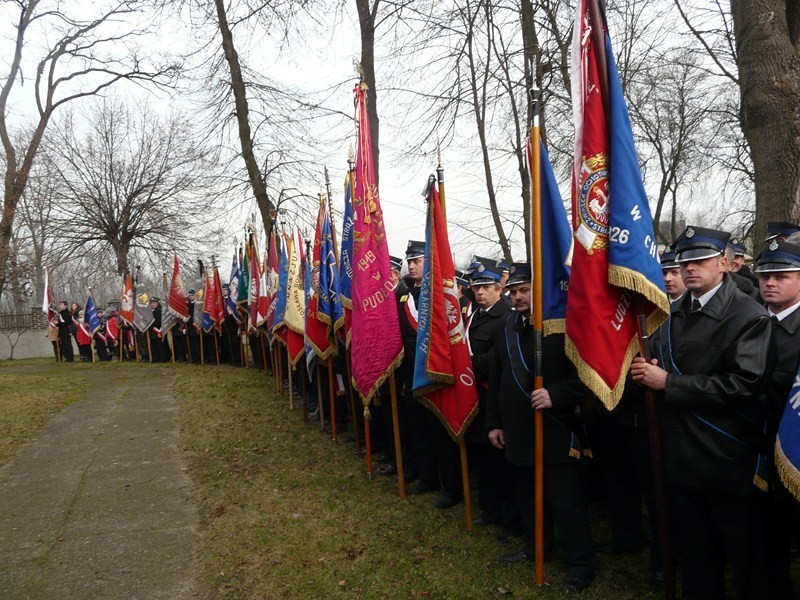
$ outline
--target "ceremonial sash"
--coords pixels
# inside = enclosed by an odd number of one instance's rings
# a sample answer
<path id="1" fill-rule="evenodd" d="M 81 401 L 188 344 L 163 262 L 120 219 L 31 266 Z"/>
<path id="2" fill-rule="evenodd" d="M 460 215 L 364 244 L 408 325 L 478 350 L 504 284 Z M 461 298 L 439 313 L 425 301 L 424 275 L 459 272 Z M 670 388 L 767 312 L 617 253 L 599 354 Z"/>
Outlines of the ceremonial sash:
<path id="1" fill-rule="evenodd" d="M 404 310 L 409 322 L 415 331 L 419 330 L 418 329 L 418 310 L 413 296 L 412 296 L 410 292 L 407 296 L 407 299 L 404 303 Z"/>

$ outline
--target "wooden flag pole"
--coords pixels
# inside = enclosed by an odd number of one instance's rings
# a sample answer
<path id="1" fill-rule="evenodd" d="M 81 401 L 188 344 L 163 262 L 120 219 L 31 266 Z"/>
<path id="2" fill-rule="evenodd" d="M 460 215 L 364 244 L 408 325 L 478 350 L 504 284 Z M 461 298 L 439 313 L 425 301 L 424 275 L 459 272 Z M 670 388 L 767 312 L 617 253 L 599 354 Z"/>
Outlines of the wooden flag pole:
<path id="1" fill-rule="evenodd" d="M 289 396 L 289 408 L 292 412 L 294 410 L 293 391 L 292 370 L 293 368 L 291 361 L 290 351 L 287 343 L 286 347 L 287 365 L 288 392 Z"/>
<path id="2" fill-rule="evenodd" d="M 665 599 L 670 600 L 675 599 L 676 589 L 674 567 L 672 557 L 671 535 L 669 529 L 662 447 L 659 424 L 656 411 L 655 396 L 652 389 L 645 387 L 645 398 L 651 454 L 651 466 L 653 474 L 654 496 L 656 507 L 662 572 L 664 577 L 665 591 Z M 641 356 L 649 363 L 650 357 L 646 343 L 648 337 L 646 316 L 642 312 L 638 316 L 638 336 Z"/>
<path id="3" fill-rule="evenodd" d="M 331 435 L 334 443 L 338 442 L 336 427 L 336 413 L 335 400 L 336 398 L 335 391 L 333 361 L 332 355 L 329 355 L 327 359 L 329 386 L 329 393 L 330 409 L 329 418 L 331 426 Z"/>
<path id="4" fill-rule="evenodd" d="M 259 332 L 258 335 L 260 342 L 262 350 L 262 360 L 264 368 L 265 373 L 267 372 L 267 368 L 266 347 L 265 341 L 266 333 Z M 254 359 L 254 366 L 255 364 L 255 357 Z"/>
<path id="5" fill-rule="evenodd" d="M 390 387 L 391 403 L 395 452 L 398 480 L 399 495 L 401 499 L 405 499 L 404 467 L 399 422 L 396 377 L 393 372 L 390 378 Z M 371 449 L 368 444 L 367 451 L 368 474 L 372 477 L 371 456 Z"/>
<path id="6" fill-rule="evenodd" d="M 305 371 L 301 371 L 302 375 L 301 379 L 302 385 L 302 392 L 303 414 L 303 419 L 305 424 L 309 423 L 308 422 L 308 414 L 307 391 L 307 370 Z"/>
<path id="7" fill-rule="evenodd" d="M 212 329 L 212 335 L 214 340 L 216 360 L 216 365 L 220 367 L 220 365 L 219 342 L 217 332 Z"/>
<path id="8" fill-rule="evenodd" d="M 56 340 L 57 362 L 60 364 L 62 361 L 61 347 L 60 336 L 59 338 L 58 333 L 56 330 Z"/>
<path id="9" fill-rule="evenodd" d="M 466 443 L 462 436 L 458 443 L 460 455 L 463 495 L 464 499 L 465 517 L 466 528 L 468 532 L 472 533 L 473 527 L 472 508 L 468 461 Z M 441 154 L 439 153 L 437 169 L 437 180 L 439 196 L 439 200 L 446 226 L 447 222 L 446 211 L 444 169 L 441 163 Z"/>
<path id="10" fill-rule="evenodd" d="M 146 330 L 144 333 L 146 337 L 147 342 L 148 354 L 149 361 L 151 364 L 153 363 L 152 350 L 150 338 L 149 333 L 150 332 Z"/>
<path id="11" fill-rule="evenodd" d="M 137 363 L 141 362 L 140 361 L 140 354 L 139 350 L 138 345 L 136 342 L 136 333 L 135 329 L 131 329 L 133 349 L 135 358 Z"/>
<path id="12" fill-rule="evenodd" d="M 320 430 L 324 431 L 325 422 L 324 403 L 322 394 L 321 375 L 321 368 L 318 362 L 316 369 L 317 379 L 318 403 L 318 408 L 320 419 Z"/>
<path id="13" fill-rule="evenodd" d="M 202 330 L 199 332 L 200 350 L 200 362 L 201 366 L 204 366 L 204 338 Z"/>
<path id="14" fill-rule="evenodd" d="M 276 390 L 279 396 L 282 396 L 282 381 L 281 354 L 279 350 L 274 352 L 275 356 L 276 374 L 275 381 L 276 379 Z M 279 344 L 279 342 L 275 340 L 275 344 Z"/>
<path id="15" fill-rule="evenodd" d="M 537 86 L 531 90 L 531 100 L 533 108 L 533 121 L 530 132 L 532 163 L 529 167 L 531 175 L 531 239 L 533 294 L 531 321 L 534 329 L 534 354 L 535 358 L 534 373 L 534 389 L 543 389 L 542 358 L 543 318 L 543 266 L 541 252 L 542 226 L 541 219 L 540 154 L 540 92 Z M 544 585 L 544 509 L 543 413 L 537 410 L 534 414 L 534 533 L 535 559 L 534 563 L 535 583 L 538 587 Z"/>
<path id="16" fill-rule="evenodd" d="M 185 335 L 186 341 L 187 353 L 189 364 L 194 364 L 191 352 L 191 347 L 189 331 L 189 327 L 193 327 L 193 324 L 189 322 L 186 322 L 185 327 Z"/>
<path id="17" fill-rule="evenodd" d="M 362 446 L 359 433 L 358 422 L 358 418 L 355 407 L 355 396 L 351 378 L 351 359 L 349 351 L 345 347 L 346 371 L 350 403 L 350 409 L 353 416 L 354 430 L 356 442 L 356 452 L 360 455 Z M 364 423 L 365 431 L 368 425 L 367 421 L 365 419 Z"/>
<path id="18" fill-rule="evenodd" d="M 174 365 L 175 361 L 174 338 L 173 331 L 171 328 L 168 333 L 169 337 L 169 341 L 171 350 L 171 354 L 172 362 Z"/>

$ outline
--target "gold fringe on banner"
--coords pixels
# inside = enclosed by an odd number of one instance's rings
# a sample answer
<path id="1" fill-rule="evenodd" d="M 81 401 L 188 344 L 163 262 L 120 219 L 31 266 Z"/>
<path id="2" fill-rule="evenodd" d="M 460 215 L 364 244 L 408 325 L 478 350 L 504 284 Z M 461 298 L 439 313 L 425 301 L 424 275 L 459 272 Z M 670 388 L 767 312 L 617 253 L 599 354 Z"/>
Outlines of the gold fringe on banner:
<path id="1" fill-rule="evenodd" d="M 626 374 L 634 357 L 639 353 L 639 347 L 638 338 L 634 336 L 630 342 L 623 360 L 620 371 L 617 377 L 617 382 L 613 389 L 609 388 L 599 375 L 583 360 L 571 339 L 567 336 L 565 340 L 565 353 L 575 366 L 581 380 L 595 396 L 599 398 L 607 410 L 612 411 L 617 405 L 623 393 L 626 381 Z"/>
<path id="2" fill-rule="evenodd" d="M 554 319 L 544 320 L 542 326 L 543 336 L 548 336 L 552 334 L 562 333 L 566 333 L 566 320 L 562 318 L 560 319 Z"/>
<path id="3" fill-rule="evenodd" d="M 351 376 L 351 380 L 354 389 L 358 392 L 362 399 L 363 405 L 368 408 L 371 400 L 378 392 L 380 388 L 391 376 L 401 364 L 404 356 L 404 349 L 401 349 L 397 356 L 387 368 L 384 372 L 376 381 L 372 388 L 371 388 L 366 395 L 359 387 L 355 378 Z"/>
<path id="4" fill-rule="evenodd" d="M 775 444 L 775 462 L 778 473 L 783 484 L 790 493 L 798 500 L 800 500 L 800 472 L 789 460 L 784 453 L 781 446 L 779 437 Z"/>

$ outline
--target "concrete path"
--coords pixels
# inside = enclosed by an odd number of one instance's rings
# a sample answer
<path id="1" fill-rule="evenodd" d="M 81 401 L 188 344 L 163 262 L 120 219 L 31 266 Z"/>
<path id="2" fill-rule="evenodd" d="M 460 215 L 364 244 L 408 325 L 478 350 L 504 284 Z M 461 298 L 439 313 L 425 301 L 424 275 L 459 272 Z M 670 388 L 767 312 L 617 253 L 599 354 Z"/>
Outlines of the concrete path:
<path id="1" fill-rule="evenodd" d="M 167 369 L 104 368 L 88 375 L 95 379 L 85 398 L 53 417 L 35 440 L 22 448 L 10 464 L 0 470 L 0 598 L 83 598 L 162 598 L 177 599 L 193 597 L 193 572 L 192 549 L 198 515 L 189 501 L 190 481 L 183 470 L 177 446 L 176 402 L 173 396 L 174 375 Z"/>

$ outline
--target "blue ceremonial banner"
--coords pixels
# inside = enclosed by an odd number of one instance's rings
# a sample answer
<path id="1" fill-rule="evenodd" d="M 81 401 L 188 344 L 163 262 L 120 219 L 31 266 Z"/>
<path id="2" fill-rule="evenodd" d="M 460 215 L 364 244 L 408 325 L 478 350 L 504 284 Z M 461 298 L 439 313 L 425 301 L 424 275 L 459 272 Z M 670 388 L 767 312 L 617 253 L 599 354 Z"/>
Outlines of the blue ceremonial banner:
<path id="1" fill-rule="evenodd" d="M 229 285 L 229 291 L 228 296 L 225 300 L 227 312 L 240 324 L 243 322 L 243 317 L 238 308 L 238 301 L 241 276 L 237 258 L 237 251 L 234 249 Z"/>
<path id="2" fill-rule="evenodd" d="M 277 295 L 274 324 L 271 331 L 275 331 L 284 325 L 284 319 L 286 311 L 287 299 L 288 275 L 288 259 L 286 251 L 286 245 L 285 240 L 282 240 L 280 252 L 279 275 L 279 287 Z M 278 239 L 283 237 L 279 234 Z"/>
<path id="3" fill-rule="evenodd" d="M 565 332 L 567 296 L 572 248 L 572 232 L 558 186 L 543 142 L 540 141 L 540 176 L 542 235 L 541 244 L 543 275 L 543 335 Z"/>
<path id="4" fill-rule="evenodd" d="M 355 174 L 349 173 L 345 179 L 344 194 L 344 216 L 342 232 L 338 287 L 342 305 L 348 309 L 352 308 L 352 277 L 353 273 L 352 264 L 354 221 L 354 216 L 351 195 L 352 186 L 351 179 Z"/>
<path id="5" fill-rule="evenodd" d="M 90 291 L 86 302 L 84 314 L 84 323 L 88 325 L 91 336 L 92 335 L 103 326 L 98 316 L 95 304 L 91 293 Z"/>
<path id="6" fill-rule="evenodd" d="M 321 234 L 319 253 L 319 264 L 316 264 L 316 251 L 314 257 L 314 271 L 319 267 L 318 282 L 317 319 L 331 326 L 334 333 L 343 325 L 344 319 L 339 287 L 338 272 L 331 228 L 331 223 L 328 211 L 324 210 L 322 215 Z"/>
<path id="7" fill-rule="evenodd" d="M 638 161 L 630 119 L 613 53 L 610 36 L 606 33 L 605 42 L 608 71 L 609 120 L 608 131 L 610 138 L 609 179 L 612 183 L 613 207 L 609 215 L 609 283 L 638 292 L 653 304 L 656 311 L 646 311 L 656 319 L 649 324 L 654 331 L 656 324 L 664 321 L 669 311 L 651 215 Z"/>
<path id="8" fill-rule="evenodd" d="M 308 324 L 305 329 L 305 334 L 304 338 L 306 363 L 309 379 L 313 382 L 314 374 L 314 370 L 312 366 L 316 353 L 313 347 L 309 344 L 308 337 Z M 306 305 L 308 308 L 311 298 L 311 267 L 312 257 L 307 256 L 304 262 L 304 286 Z M 306 317 L 308 320 L 308 312 Z"/>
<path id="9" fill-rule="evenodd" d="M 775 459 L 778 472 L 783 483 L 796 499 L 800 500 L 800 369 L 795 378 L 794 384 L 790 392 L 779 427 L 775 448 Z"/>

